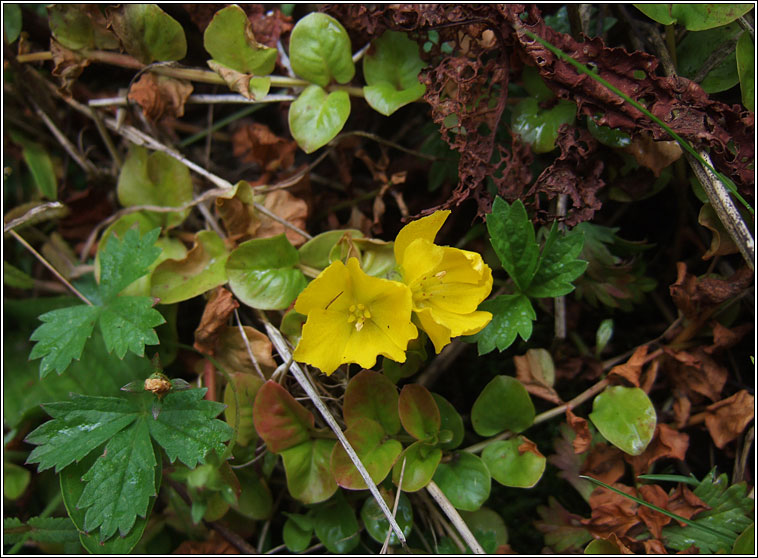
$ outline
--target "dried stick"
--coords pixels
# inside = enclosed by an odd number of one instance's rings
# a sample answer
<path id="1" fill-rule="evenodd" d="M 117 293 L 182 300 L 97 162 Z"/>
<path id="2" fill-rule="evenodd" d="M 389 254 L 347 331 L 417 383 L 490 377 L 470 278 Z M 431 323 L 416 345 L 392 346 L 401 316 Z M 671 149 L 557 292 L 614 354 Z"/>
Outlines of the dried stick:
<path id="1" fill-rule="evenodd" d="M 372 494 L 403 547 L 407 546 L 405 537 L 395 518 L 380 493 L 365 467 L 347 439 L 336 421 L 297 362 L 292 361 L 289 368 L 295 378 L 317 408 L 345 450 Z M 291 361 L 291 353 L 286 341 L 282 335 L 268 320 L 263 312 L 258 311 L 258 316 L 263 322 L 269 337 L 280 356 L 286 361 Z"/>
<path id="2" fill-rule="evenodd" d="M 475 554 L 485 554 L 484 550 L 473 535 L 467 525 L 463 520 L 458 512 L 434 481 L 430 481 L 426 488 L 429 493 L 456 528 L 464 540 Z"/>

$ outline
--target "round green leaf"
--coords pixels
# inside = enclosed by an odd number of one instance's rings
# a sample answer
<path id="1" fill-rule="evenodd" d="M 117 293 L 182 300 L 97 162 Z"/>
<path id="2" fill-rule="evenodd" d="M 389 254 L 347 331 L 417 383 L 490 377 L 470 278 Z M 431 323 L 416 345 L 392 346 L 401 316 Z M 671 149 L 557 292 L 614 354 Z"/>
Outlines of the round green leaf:
<path id="1" fill-rule="evenodd" d="M 492 552 L 494 554 L 497 548 L 508 543 L 508 533 L 506 525 L 502 518 L 498 513 L 491 509 L 486 507 L 482 507 L 474 512 L 461 511 L 461 516 L 469 527 L 476 538 L 481 541 L 482 538 L 489 536 L 494 540 L 494 548 Z"/>
<path id="2" fill-rule="evenodd" d="M 481 436 L 492 436 L 506 430 L 516 433 L 523 431 L 533 423 L 535 415 L 535 409 L 527 391 L 517 379 L 508 376 L 500 375 L 492 379 L 485 387 L 477 398 L 472 408 L 471 419 L 474 430 Z"/>
<path id="3" fill-rule="evenodd" d="M 451 433 L 451 437 L 449 441 L 441 443 L 437 446 L 444 450 L 450 450 L 459 446 L 463 440 L 465 431 L 462 418 L 455 408 L 443 397 L 436 393 L 431 393 L 434 399 L 440 412 L 441 421 L 440 432 L 447 430 Z"/>
<path id="4" fill-rule="evenodd" d="M 418 53 L 418 45 L 403 33 L 388 30 L 378 39 L 373 42 L 372 48 L 363 59 L 363 70 L 367 85 L 364 89 L 365 98 L 369 105 L 382 114 L 388 116 L 399 108 L 420 98 L 425 92 L 425 86 L 418 81 L 419 72 L 425 65 Z"/>
<path id="5" fill-rule="evenodd" d="M 223 240 L 214 231 L 206 230 L 197 232 L 195 239 L 195 244 L 183 259 L 172 259 L 164 261 L 156 267 L 151 276 L 151 295 L 160 299 L 160 304 L 170 304 L 190 299 L 218 286 L 226 281 L 225 264 L 229 255 Z"/>
<path id="6" fill-rule="evenodd" d="M 265 310 L 286 309 L 305 287 L 307 282 L 301 271 L 295 268 L 299 260 L 298 253 L 283 233 L 274 237 L 249 240 L 239 245 L 230 255 L 226 263 L 226 269 L 231 289 L 241 301 L 251 307 Z"/>
<path id="7" fill-rule="evenodd" d="M 31 475 L 29 470 L 16 464 L 8 462 L 4 462 L 3 473 L 3 489 L 4 497 L 10 500 L 14 500 L 20 497 L 25 491 L 30 481 Z"/>
<path id="8" fill-rule="evenodd" d="M 737 44 L 736 51 L 737 68 L 740 82 L 742 97 L 742 103 L 749 110 L 754 111 L 755 103 L 754 85 L 755 65 L 755 49 L 753 41 L 748 33 L 744 32 L 740 37 Z"/>
<path id="9" fill-rule="evenodd" d="M 748 12 L 753 8 L 753 4 L 633 4 L 636 8 L 655 21 L 667 25 L 674 23 L 682 24 L 688 31 L 695 31 L 709 29 L 725 25 L 735 20 Z"/>
<path id="10" fill-rule="evenodd" d="M 520 436 L 513 439 L 494 442 L 486 447 L 482 453 L 482 460 L 487 466 L 493 478 L 498 482 L 506 486 L 524 488 L 530 488 L 538 482 L 544 471 L 546 463 L 545 457 L 541 455 L 525 437 Z"/>
<path id="11" fill-rule="evenodd" d="M 330 467 L 331 455 L 335 441 L 324 439 L 313 439 L 295 446 L 281 452 L 286 475 L 288 491 L 292 497 L 306 504 L 313 504 L 329 499 L 339 488 L 333 478 Z"/>
<path id="12" fill-rule="evenodd" d="M 329 256 L 332 249 L 345 235 L 349 235 L 354 239 L 361 238 L 364 236 L 360 231 L 353 229 L 336 230 L 327 231 L 316 236 L 304 243 L 298 250 L 300 258 L 300 262 L 304 265 L 317 269 L 323 269 L 329 266 L 331 262 Z"/>
<path id="13" fill-rule="evenodd" d="M 82 5 L 60 3 L 48 6 L 48 24 L 53 37 L 63 46 L 72 50 L 94 47 L 94 32 L 92 22 Z M 19 10 L 19 25 L 21 20 L 21 14 Z M 3 4 L 4 14 L 7 5 Z"/>
<path id="14" fill-rule="evenodd" d="M 273 71 L 277 56 L 277 49 L 268 47 L 257 42 L 253 36 L 251 24 L 243 9 L 236 5 L 232 5 L 217 11 L 205 30 L 203 39 L 206 51 L 211 54 L 214 60 L 227 67 L 245 74 L 266 75 Z"/>
<path id="15" fill-rule="evenodd" d="M 9 44 L 11 44 L 19 37 L 22 26 L 22 12 L 19 4 L 5 3 L 3 5 L 3 20 L 4 32 Z"/>
<path id="16" fill-rule="evenodd" d="M 295 514 L 289 514 L 285 513 L 288 517 L 283 528 L 283 538 L 285 545 L 290 552 L 297 553 L 303 552 L 310 544 L 313 534 L 313 530 L 310 519 L 306 516 Z M 307 522 L 307 527 L 301 523 Z"/>
<path id="17" fill-rule="evenodd" d="M 445 494 L 455 508 L 468 511 L 474 511 L 480 508 L 489 496 L 491 487 L 491 477 L 487 467 L 480 458 L 473 454 L 466 452 L 457 452 L 452 455 L 450 461 L 442 463 L 438 466 L 433 478 L 435 482 Z"/>
<path id="18" fill-rule="evenodd" d="M 117 8 L 109 10 L 111 27 L 127 52 L 146 65 L 155 61 L 172 61 L 179 60 L 185 57 L 187 49 L 186 39 L 182 25 L 167 14 L 155 4 L 122 4 Z"/>
<path id="19" fill-rule="evenodd" d="M 623 554 L 622 550 L 615 543 L 605 539 L 595 539 L 586 546 L 584 550 L 584 554 L 614 555 Z"/>
<path id="20" fill-rule="evenodd" d="M 343 417 L 346 424 L 350 429 L 359 419 L 371 419 L 380 424 L 386 434 L 395 435 L 400 429 L 400 419 L 398 413 L 398 395 L 396 387 L 384 375 L 371 370 L 363 370 L 351 379 L 346 388 L 343 405 Z"/>
<path id="21" fill-rule="evenodd" d="M 309 85 L 291 105 L 288 114 L 289 125 L 291 134 L 298 144 L 306 153 L 310 153 L 325 145 L 335 137 L 342 129 L 350 113 L 350 101 L 348 93 L 344 91 L 335 91 L 327 94 L 325 90 L 317 85 Z"/>
<path id="22" fill-rule="evenodd" d="M 352 59 L 350 38 L 342 25 L 335 19 L 327 14 L 314 12 L 298 21 L 291 33 L 289 55 L 293 71 L 299 76 L 315 84 L 325 87 L 333 80 L 343 84 L 348 82 L 354 77 L 355 69 Z"/>
<path id="23" fill-rule="evenodd" d="M 237 415 L 237 401 L 239 401 L 239 425 L 237 431 L 236 444 L 247 446 L 257 440 L 258 436 L 253 423 L 253 403 L 258 391 L 263 384 L 263 380 L 256 375 L 244 373 L 233 373 L 231 382 L 227 383 L 224 393 L 225 414 L 226 422 L 234 429 Z"/>
<path id="24" fill-rule="evenodd" d="M 354 511 L 339 492 L 333 499 L 318 506 L 313 511 L 313 525 L 317 537 L 331 553 L 338 554 L 348 553 L 356 547 L 360 541 L 358 532 L 359 526 Z"/>
<path id="25" fill-rule="evenodd" d="M 422 442 L 414 442 L 403 451 L 396 461 L 392 474 L 392 482 L 397 486 L 400 481 L 400 474 L 405 460 L 405 468 L 403 474 L 401 489 L 405 492 L 415 492 L 425 487 L 432 479 L 442 457 L 442 451 L 438 448 Z"/>
<path id="26" fill-rule="evenodd" d="M 375 484 L 379 484 L 385 479 L 403 448 L 401 443 L 393 439 L 384 440 L 385 432 L 379 423 L 370 419 L 360 418 L 355 420 L 345 432 L 346 437 L 362 462 Z M 331 459 L 331 466 L 336 482 L 344 488 L 356 490 L 367 489 L 366 484 L 341 444 L 335 444 Z"/>
<path id="27" fill-rule="evenodd" d="M 559 127 L 564 124 L 571 124 L 575 121 L 576 113 L 576 104 L 565 100 L 559 100 L 555 106 L 546 110 L 540 108 L 536 98 L 527 98 L 517 104 L 513 109 L 512 122 L 512 130 L 519 135 L 524 142 L 530 144 L 534 153 L 547 153 L 554 149 Z"/>
<path id="28" fill-rule="evenodd" d="M 556 94 L 550 89 L 549 89 L 540 75 L 536 67 L 532 66 L 525 66 L 522 71 L 521 77 L 524 87 L 531 97 L 535 98 L 539 102 L 544 102 L 554 98 Z"/>
<path id="29" fill-rule="evenodd" d="M 251 467 L 237 469 L 236 474 L 239 481 L 240 491 L 235 508 L 238 512 L 249 519 L 258 520 L 263 520 L 269 518 L 273 510 L 273 500 L 271 492 L 265 480 Z"/>
<path id="30" fill-rule="evenodd" d="M 730 25 L 703 31 L 689 32 L 677 46 L 677 70 L 680 75 L 692 79 L 700 70 L 705 61 L 709 58 L 713 51 L 724 43 L 731 41 L 741 32 L 741 28 L 736 22 Z M 738 70 L 735 56 L 730 54 L 719 65 L 712 69 L 700 83 L 701 87 L 708 93 L 714 93 L 724 91 L 736 85 L 739 81 Z"/>
<path id="31" fill-rule="evenodd" d="M 587 120 L 587 129 L 599 142 L 610 147 L 614 147 L 618 148 L 625 147 L 631 144 L 631 139 L 629 135 L 620 130 L 611 128 L 608 126 L 598 126 L 592 118 L 588 117 Z"/>
<path id="32" fill-rule="evenodd" d="M 404 386 L 399 396 L 398 405 L 398 412 L 403 428 L 416 439 L 436 443 L 436 439 L 440 429 L 441 421 L 440 413 L 435 401 L 430 392 L 424 387 L 419 384 L 409 384 Z"/>
<path id="33" fill-rule="evenodd" d="M 379 505 L 373 497 L 368 497 L 365 501 L 361 509 L 361 518 L 366 529 L 370 536 L 377 542 L 383 544 L 390 527 L 389 523 L 387 519 Z M 406 495 L 401 491 L 398 502 L 397 511 L 395 518 L 404 535 L 408 537 L 411 533 L 413 525 L 413 510 L 410 501 Z M 389 545 L 393 546 L 399 544 L 397 537 L 393 531 L 390 537 Z M 392 509 L 394 501 L 388 502 L 388 506 Z"/>
<path id="34" fill-rule="evenodd" d="M 193 188 L 189 169 L 182 163 L 160 151 L 149 154 L 145 148 L 133 145 L 120 171 L 117 187 L 118 201 L 125 207 L 137 205 L 153 205 L 165 207 L 178 207 L 193 200 Z M 179 225 L 189 214 L 189 208 L 181 211 L 166 213 L 149 213 L 161 226 L 170 227 Z"/>
<path id="35" fill-rule="evenodd" d="M 656 424 L 656 413 L 652 403 L 645 392 L 639 388 L 633 388 L 621 386 L 610 386 L 593 400 L 593 411 L 589 416 L 593 423 L 604 438 L 626 453 L 632 455 L 641 455 L 652 439 Z"/>

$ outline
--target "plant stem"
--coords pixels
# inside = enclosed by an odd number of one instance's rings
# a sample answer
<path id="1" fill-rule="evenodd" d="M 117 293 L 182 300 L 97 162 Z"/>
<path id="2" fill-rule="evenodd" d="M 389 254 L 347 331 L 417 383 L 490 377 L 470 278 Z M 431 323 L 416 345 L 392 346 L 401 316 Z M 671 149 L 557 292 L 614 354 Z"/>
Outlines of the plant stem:
<path id="1" fill-rule="evenodd" d="M 474 554 L 486 554 L 484 550 L 471 532 L 468 526 L 463 520 L 458 512 L 434 481 L 430 481 L 426 488 L 427 491 L 437 503 L 456 528 L 466 543 L 470 547 Z"/>

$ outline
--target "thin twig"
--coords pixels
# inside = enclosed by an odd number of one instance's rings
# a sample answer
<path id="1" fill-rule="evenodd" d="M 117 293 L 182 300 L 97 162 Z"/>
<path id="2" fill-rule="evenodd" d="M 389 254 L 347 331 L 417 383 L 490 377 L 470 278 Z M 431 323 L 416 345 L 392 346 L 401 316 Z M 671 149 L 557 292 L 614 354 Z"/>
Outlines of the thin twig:
<path id="1" fill-rule="evenodd" d="M 15 229 L 26 223 L 32 224 L 40 222 L 44 220 L 55 218 L 67 214 L 68 210 L 66 206 L 60 202 L 56 201 L 52 201 L 41 204 L 31 208 L 22 215 L 4 224 L 4 233 L 7 233 L 13 229 Z"/>
<path id="2" fill-rule="evenodd" d="M 10 230 L 10 234 L 13 236 L 28 250 L 49 270 L 51 271 L 56 278 L 64 284 L 79 298 L 89 306 L 93 306 L 93 303 L 90 301 L 56 270 L 50 263 L 29 244 L 14 230 Z"/>
<path id="3" fill-rule="evenodd" d="M 192 94 L 186 99 L 186 104 L 252 104 L 263 103 L 286 102 L 295 100 L 297 96 L 282 94 L 274 94 L 254 99 L 249 99 L 239 94 Z M 114 106 L 127 106 L 129 103 L 127 96 L 118 96 L 114 97 L 93 99 L 88 102 L 88 106 L 95 108 L 109 107 Z"/>
<path id="4" fill-rule="evenodd" d="M 363 464 L 336 421 L 299 365 L 293 361 L 289 368 L 296 380 L 304 390 L 334 433 L 355 466 L 392 528 L 403 547 L 407 547 L 406 539 L 402 530 L 393 516 L 377 487 Z M 263 312 L 258 311 L 258 315 L 265 327 L 268 335 L 281 358 L 288 362 L 292 357 L 291 352 L 284 337 L 268 320 Z"/>
<path id="5" fill-rule="evenodd" d="M 35 111 L 58 141 L 65 150 L 88 175 L 94 175 L 98 174 L 98 170 L 93 163 L 80 154 L 77 149 L 65 136 L 57 127 L 53 121 L 49 117 L 32 99 L 31 102 L 34 107 Z"/>
<path id="6" fill-rule="evenodd" d="M 406 465 L 407 458 L 404 456 L 399 477 L 392 513 L 393 517 L 397 517 L 397 511 L 399 503 L 400 496 L 402 491 L 402 485 L 404 477 L 404 473 Z M 383 545 L 380 551 L 380 554 L 386 554 L 391 536 L 392 533 L 392 529 L 388 529 Z"/>
<path id="7" fill-rule="evenodd" d="M 555 338 L 559 340 L 564 340 L 567 334 L 566 323 L 566 301 L 565 294 L 554 298 L 554 330 Z M 567 194 L 559 194 L 557 201 L 557 206 L 556 213 L 559 218 L 565 217 L 567 209 Z M 560 231 L 565 233 L 566 226 L 562 219 L 558 226 Z"/>
<path id="8" fill-rule="evenodd" d="M 484 550 L 471 532 L 468 526 L 463 520 L 458 512 L 434 481 L 430 481 L 426 489 L 458 531 L 474 554 L 485 554 Z"/>
<path id="9" fill-rule="evenodd" d="M 241 323 L 237 309 L 235 307 L 234 311 L 235 319 L 242 339 L 245 345 L 249 358 L 250 358 L 257 373 L 264 382 L 266 381 L 265 375 L 263 373 L 258 362 L 254 355 L 248 338 Z"/>

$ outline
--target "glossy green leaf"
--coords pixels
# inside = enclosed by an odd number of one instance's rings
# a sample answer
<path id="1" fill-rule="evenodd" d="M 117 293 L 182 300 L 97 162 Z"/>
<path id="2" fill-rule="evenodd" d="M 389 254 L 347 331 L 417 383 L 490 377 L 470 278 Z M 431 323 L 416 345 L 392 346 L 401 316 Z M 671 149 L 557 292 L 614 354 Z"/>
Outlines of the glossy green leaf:
<path id="1" fill-rule="evenodd" d="M 596 332 L 596 345 L 595 352 L 596 356 L 600 355 L 606 347 L 613 334 L 614 328 L 614 323 L 613 319 L 609 318 L 601 322 Z"/>
<path id="2" fill-rule="evenodd" d="M 3 527 L 3 545 L 14 545 L 26 538 L 34 541 L 46 543 L 79 543 L 79 532 L 69 517 L 32 517 L 24 524 L 17 518 L 4 518 Z"/>
<path id="3" fill-rule="evenodd" d="M 285 513 L 288 517 L 283 527 L 283 538 L 285 545 L 290 552 L 299 553 L 307 549 L 310 545 L 313 535 L 312 521 L 309 516 Z"/>
<path id="4" fill-rule="evenodd" d="M 328 499 L 336 492 L 338 487 L 330 470 L 331 456 L 335 441 L 326 439 L 309 439 L 309 440 L 281 451 L 287 482 L 288 491 L 292 497 L 306 504 L 314 504 Z"/>
<path id="5" fill-rule="evenodd" d="M 605 439 L 629 455 L 640 455 L 645 449 L 653 438 L 656 424 L 656 415 L 655 408 L 645 392 L 639 388 L 633 388 L 621 386 L 610 386 L 593 400 L 593 410 L 589 417 Z"/>
<path id="6" fill-rule="evenodd" d="M 398 413 L 398 392 L 394 384 L 383 375 L 371 370 L 363 370 L 351 379 L 346 388 L 342 410 L 345 423 L 348 427 L 352 427 L 357 421 L 364 419 L 370 419 L 377 422 L 387 434 L 394 435 L 400 430 L 401 423 Z"/>
<path id="7" fill-rule="evenodd" d="M 755 107 L 755 94 L 754 90 L 755 74 L 755 45 L 748 32 L 744 32 L 740 37 L 737 43 L 736 50 L 736 55 L 737 67 L 741 89 L 741 96 L 743 105 L 749 110 L 754 111 Z"/>
<path id="8" fill-rule="evenodd" d="M 365 500 L 360 513 L 361 519 L 369 535 L 378 543 L 383 544 L 387 534 L 391 529 L 388 521 L 381 508 L 374 498 L 370 496 Z M 413 509 L 410 501 L 405 493 L 400 493 L 395 519 L 406 538 L 411 534 L 413 526 Z M 390 535 L 389 545 L 394 546 L 400 544 L 394 531 Z M 387 503 L 391 510 L 394 504 L 394 500 Z"/>
<path id="9" fill-rule="evenodd" d="M 213 59 L 225 66 L 246 74 L 254 74 L 260 76 L 269 74 L 273 71 L 277 56 L 277 49 L 268 47 L 257 42 L 253 36 L 252 27 L 246 14 L 238 5 L 231 5 L 216 12 L 204 32 L 203 40 L 205 49 L 210 53 Z"/>
<path id="10" fill-rule="evenodd" d="M 315 507 L 313 511 L 313 524 L 316 535 L 329 552 L 336 554 L 345 554 L 354 549 L 360 542 L 358 522 L 354 511 L 346 501 L 340 491 L 336 496 L 329 501 Z"/>
<path id="11" fill-rule="evenodd" d="M 430 392 L 420 384 L 408 384 L 401 390 L 398 401 L 398 413 L 402 426 L 410 435 L 419 440 L 436 443 L 441 423 L 440 413 L 435 401 Z"/>
<path id="12" fill-rule="evenodd" d="M 206 455 L 213 451 L 220 456 L 225 449 L 224 442 L 230 440 L 233 434 L 232 428 L 224 422 L 216 418 L 223 410 L 224 405 L 218 402 L 205 400 L 204 396 L 207 390 L 204 388 L 170 392 L 163 398 L 160 413 L 156 420 L 148 420 L 150 433 L 154 440 L 163 447 L 172 463 L 177 459 L 192 469 L 199 463 L 204 463 Z"/>
<path id="13" fill-rule="evenodd" d="M 754 5 L 750 4 L 633 4 L 636 8 L 655 21 L 667 25 L 675 23 L 683 26 L 690 31 L 696 31 L 708 29 L 728 24 L 750 11 Z"/>
<path id="14" fill-rule="evenodd" d="M 451 455 L 449 460 L 439 464 L 435 473 L 433 479 L 457 510 L 476 511 L 490 496 L 491 482 L 490 472 L 482 460 L 476 455 L 466 452 L 456 452 Z"/>
<path id="15" fill-rule="evenodd" d="M 586 120 L 588 131 L 601 143 L 610 147 L 620 148 L 625 147 L 631 144 L 631 139 L 628 134 L 618 129 L 611 128 L 608 126 L 598 126 L 593 118 L 588 117 Z"/>
<path id="16" fill-rule="evenodd" d="M 150 499 L 157 496 L 154 475 L 154 470 L 157 464 L 146 422 L 147 417 L 142 417 L 132 425 L 113 436 L 106 446 L 104 453 L 81 478 L 86 484 L 83 492 L 76 505 L 80 509 L 86 509 L 84 524 L 85 531 L 91 532 L 99 528 L 101 542 L 106 540 L 118 530 L 123 537 L 133 528 L 137 516 L 146 517 Z"/>
<path id="17" fill-rule="evenodd" d="M 751 555 L 755 554 L 755 524 L 751 523 L 739 536 L 736 540 L 732 549 L 732 554 Z"/>
<path id="18" fill-rule="evenodd" d="M 3 19 L 4 35 L 10 45 L 19 37 L 22 27 L 22 12 L 19 4 L 9 3 L 3 3 Z"/>
<path id="19" fill-rule="evenodd" d="M 258 520 L 268 519 L 272 515 L 274 502 L 271 492 L 265 480 L 252 468 L 236 469 L 236 474 L 239 480 L 240 491 L 236 505 L 234 507 L 238 512 L 249 519 Z"/>
<path id="20" fill-rule="evenodd" d="M 490 537 L 494 542 L 494 548 L 490 549 L 484 549 L 491 553 L 496 553 L 498 547 L 508 544 L 508 533 L 506 525 L 502 518 L 498 513 L 491 509 L 486 507 L 482 507 L 477 510 L 472 512 L 462 511 L 461 516 L 464 520 L 471 530 L 473 535 L 481 542 L 484 537 Z"/>
<path id="21" fill-rule="evenodd" d="M 315 84 L 325 87 L 333 80 L 342 84 L 349 82 L 354 77 L 355 69 L 352 56 L 350 39 L 342 25 L 334 18 L 324 13 L 314 12 L 299 20 L 293 29 L 290 37 L 289 54 L 293 71 L 299 76 Z"/>
<path id="22" fill-rule="evenodd" d="M 527 65 L 522 69 L 521 78 L 522 83 L 528 94 L 539 102 L 542 103 L 551 99 L 555 98 L 555 94 L 545 83 L 536 67 Z"/>
<path id="23" fill-rule="evenodd" d="M 70 4 L 60 3 L 47 7 L 48 23 L 53 37 L 63 46 L 72 50 L 78 50 L 86 48 L 113 49 L 119 48 L 119 41 L 107 27 L 106 19 L 100 13 L 99 7 L 85 4 Z"/>
<path id="24" fill-rule="evenodd" d="M 155 4 L 123 4 L 116 8 L 109 9 L 111 27 L 120 40 L 125 50 L 141 62 L 147 64 L 157 61 L 172 61 L 179 60 L 185 57 L 187 50 L 186 38 L 181 24 L 175 20 Z"/>
<path id="25" fill-rule="evenodd" d="M 546 459 L 524 436 L 520 436 L 504 441 L 499 441 L 489 444 L 484 450 L 481 457 L 495 480 L 503 485 L 512 487 L 527 488 L 534 486 L 542 476 L 546 465 Z"/>
<path id="26" fill-rule="evenodd" d="M 407 447 L 397 459 L 392 472 L 392 482 L 398 487 L 404 460 L 405 466 L 402 479 L 401 489 L 405 492 L 415 492 L 425 487 L 432 479 L 442 457 L 442 451 L 438 448 L 419 441 Z"/>
<path id="27" fill-rule="evenodd" d="M 581 231 L 571 231 L 565 234 L 559 233 L 556 222 L 554 222 L 543 247 L 540 257 L 538 269 L 525 293 L 532 297 L 555 297 L 567 294 L 575 289 L 571 282 L 578 278 L 587 268 L 588 262 L 577 259 L 582 249 L 584 241 Z"/>
<path id="28" fill-rule="evenodd" d="M 619 554 L 623 554 L 622 550 L 612 541 L 604 539 L 595 539 L 586 546 L 584 550 L 584 554 L 614 555 Z"/>
<path id="29" fill-rule="evenodd" d="M 310 85 L 304 89 L 295 101 L 291 104 L 288 115 L 288 120 L 291 134 L 301 148 L 307 153 L 312 153 L 332 140 L 342 129 L 350 113 L 350 99 L 348 93 L 344 91 L 334 91 L 329 93 L 318 85 Z"/>
<path id="30" fill-rule="evenodd" d="M 406 351 L 406 361 L 403 363 L 398 363 L 382 356 L 382 372 L 392 383 L 397 384 L 401 379 L 410 377 L 418 372 L 428 359 L 428 355 L 426 349 L 428 338 L 425 333 L 419 330 L 419 336 L 409 342 Z"/>
<path id="31" fill-rule="evenodd" d="M 329 255 L 334 246 L 347 234 L 353 239 L 360 238 L 364 236 L 360 231 L 353 229 L 341 229 L 323 232 L 317 235 L 305 243 L 298 249 L 300 260 L 302 264 L 315 269 L 323 269 L 327 267 L 332 263 L 330 260 Z"/>
<path id="32" fill-rule="evenodd" d="M 264 382 L 260 377 L 247 373 L 233 373 L 231 381 L 226 386 L 224 392 L 225 415 L 226 421 L 233 429 L 236 425 L 237 409 L 239 400 L 239 424 L 237 428 L 236 444 L 247 446 L 256 441 L 258 437 L 253 420 L 253 404 L 258 391 Z"/>
<path id="33" fill-rule="evenodd" d="M 117 189 L 119 202 L 126 207 L 138 205 L 152 205 L 164 207 L 178 207 L 191 201 L 193 197 L 193 187 L 189 170 L 183 163 L 160 151 L 149 154 L 147 149 L 133 144 L 119 174 Z M 166 213 L 148 213 L 164 227 L 178 226 L 189 214 L 189 208 L 181 211 Z"/>
<path id="34" fill-rule="evenodd" d="M 711 54 L 724 43 L 734 40 L 741 31 L 741 27 L 735 22 L 730 25 L 702 31 L 694 31 L 687 33 L 677 46 L 677 73 L 689 79 L 694 78 Z M 724 91 L 736 85 L 739 81 L 738 70 L 735 56 L 731 53 L 717 66 L 710 71 L 699 84 L 708 93 L 714 93 Z"/>
<path id="35" fill-rule="evenodd" d="M 530 145 L 535 153 L 547 153 L 556 148 L 555 144 L 560 126 L 564 124 L 571 124 L 575 121 L 577 108 L 575 103 L 561 99 L 550 109 L 541 109 L 536 98 L 526 98 L 520 102 L 513 108 L 512 121 L 513 132 L 519 135 L 522 141 Z"/>
<path id="36" fill-rule="evenodd" d="M 242 302 L 251 307 L 266 310 L 287 308 L 305 287 L 307 282 L 302 272 L 295 267 L 299 260 L 298 253 L 283 233 L 274 237 L 249 240 L 239 245 L 230 255 L 226 263 L 226 269 L 231 289 Z"/>
<path id="37" fill-rule="evenodd" d="M 462 442 L 464 437 L 465 431 L 462 418 L 453 405 L 443 397 L 436 393 L 431 393 L 439 410 L 441 419 L 440 432 L 440 438 L 444 430 L 451 433 L 450 441 L 441 442 L 437 446 L 444 450 L 450 450 L 459 446 Z"/>
<path id="38" fill-rule="evenodd" d="M 57 200 L 57 179 L 52 161 L 46 149 L 40 144 L 30 140 L 10 129 L 10 134 L 13 142 L 19 144 L 22 148 L 22 155 L 32 175 L 35 184 L 42 195 L 51 200 Z"/>
<path id="39" fill-rule="evenodd" d="M 196 233 L 194 245 L 183 259 L 176 260 L 172 259 L 164 261 L 156 267 L 151 276 L 151 295 L 159 299 L 160 304 L 170 304 L 187 300 L 215 288 L 227 281 L 227 261 L 230 256 L 223 239 L 214 231 L 204 230 Z"/>
<path id="40" fill-rule="evenodd" d="M 258 390 L 253 407 L 253 418 L 256 430 L 272 453 L 278 453 L 301 444 L 310 439 L 310 431 L 315 427 L 315 419 L 313 415 L 290 395 L 284 388 L 274 381 L 269 380 Z"/>
<path id="41" fill-rule="evenodd" d="M 14 463 L 4 461 L 3 466 L 3 493 L 4 497 L 10 500 L 15 500 L 21 496 L 26 490 L 31 478 L 31 474 L 29 470 Z"/>
<path id="42" fill-rule="evenodd" d="M 361 267 L 365 273 L 371 276 L 383 278 L 389 278 L 395 269 L 397 264 L 394 256 L 394 242 L 387 242 L 370 238 L 358 238 L 353 241 L 353 245 L 358 249 L 360 253 Z"/>
<path id="43" fill-rule="evenodd" d="M 392 439 L 385 439 L 385 431 L 377 421 L 366 418 L 356 418 L 345 432 L 346 438 L 356 452 L 375 484 L 381 483 L 389 473 L 398 456 L 402 451 L 402 445 L 399 441 Z M 335 444 L 331 459 L 331 467 L 335 480 L 341 487 L 354 490 L 367 489 L 366 484 L 341 444 Z"/>
<path id="44" fill-rule="evenodd" d="M 485 217 L 491 243 L 504 269 L 514 281 L 521 291 L 525 291 L 531 282 L 537 270 L 539 262 L 539 248 L 535 240 L 534 228 L 527 214 L 524 204 L 519 199 L 511 205 L 498 196 L 493 204 L 491 213 Z"/>
<path id="45" fill-rule="evenodd" d="M 364 88 L 364 94 L 368 105 L 387 117 L 399 108 L 420 98 L 425 92 L 425 86 L 418 81 L 419 72 L 426 65 L 421 59 L 418 53 L 418 44 L 410 39 L 403 33 L 387 30 L 380 38 L 373 41 L 372 48 L 363 58 L 363 72 L 367 84 Z"/>
<path id="46" fill-rule="evenodd" d="M 501 351 L 506 349 L 515 341 L 517 334 L 525 341 L 531 337 L 533 326 L 533 322 L 536 318 L 536 313 L 528 297 L 522 294 L 514 294 L 510 295 L 500 295 L 493 299 L 485 301 L 479 306 L 480 310 L 492 312 L 493 317 L 489 324 L 481 331 L 469 338 L 478 343 L 478 355 L 485 355 L 496 348 Z"/>
<path id="47" fill-rule="evenodd" d="M 516 433 L 523 431 L 533 423 L 535 415 L 534 406 L 528 393 L 521 382 L 510 376 L 499 375 L 492 379 L 481 392 L 474 403 L 471 413 L 472 426 L 478 435 L 487 437 L 492 436 L 506 430 Z"/>

